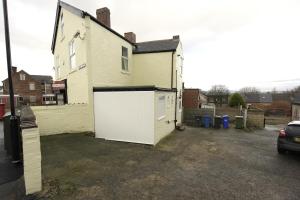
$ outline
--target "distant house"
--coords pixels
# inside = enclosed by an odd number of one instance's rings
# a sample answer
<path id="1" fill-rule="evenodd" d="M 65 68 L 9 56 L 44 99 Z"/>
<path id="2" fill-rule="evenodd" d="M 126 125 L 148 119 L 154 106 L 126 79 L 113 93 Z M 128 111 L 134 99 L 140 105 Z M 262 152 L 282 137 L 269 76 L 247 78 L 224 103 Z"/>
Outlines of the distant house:
<path id="1" fill-rule="evenodd" d="M 3 94 L 3 86 L 0 86 L 0 95 Z"/>
<path id="2" fill-rule="evenodd" d="M 247 94 L 244 94 L 243 96 L 246 103 L 247 104 L 251 104 L 251 106 L 259 109 L 266 110 L 270 105 L 271 107 L 272 102 L 273 102 L 272 98 L 272 94 L 270 93 L 251 93 Z"/>
<path id="3" fill-rule="evenodd" d="M 26 72 L 23 70 L 17 71 L 17 67 L 12 67 L 12 78 L 14 90 L 15 95 L 18 95 L 18 100 L 21 104 L 38 105 L 42 105 L 43 101 L 43 96 L 48 94 L 52 94 L 52 78 L 51 76 L 39 75 L 31 75 Z M 9 88 L 8 79 L 6 79 L 2 81 L 3 85 L 3 95 L 8 95 L 9 93 Z"/>
<path id="4" fill-rule="evenodd" d="M 294 93 L 292 104 L 292 120 L 300 120 L 300 93 L 296 93 L 295 95 Z"/>
<path id="5" fill-rule="evenodd" d="M 208 103 L 212 103 L 216 105 L 216 106 L 220 106 L 221 107 L 225 105 L 228 105 L 229 103 L 229 94 L 211 94 L 207 93 L 206 96 L 207 94 L 207 101 Z"/>
<path id="6" fill-rule="evenodd" d="M 183 107 L 186 108 L 200 108 L 202 104 L 206 104 L 207 102 L 207 96 L 199 89 L 185 88 L 183 94 Z"/>
<path id="7" fill-rule="evenodd" d="M 281 113 L 287 116 L 291 116 L 292 98 L 292 96 L 290 92 L 281 92 L 279 93 L 273 93 L 272 96 L 272 104 L 270 108 L 271 112 L 276 113 L 277 111 L 277 114 Z"/>
<path id="8" fill-rule="evenodd" d="M 287 92 L 283 92 L 285 93 L 276 93 L 272 94 L 272 101 L 275 102 L 280 102 L 278 101 L 282 102 L 285 102 L 291 104 L 291 94 Z"/>

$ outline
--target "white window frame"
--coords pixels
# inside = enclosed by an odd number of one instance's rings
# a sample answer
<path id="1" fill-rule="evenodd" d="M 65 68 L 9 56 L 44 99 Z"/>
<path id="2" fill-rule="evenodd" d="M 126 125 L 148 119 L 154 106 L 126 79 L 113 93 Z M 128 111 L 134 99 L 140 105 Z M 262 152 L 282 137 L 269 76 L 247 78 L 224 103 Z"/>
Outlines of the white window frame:
<path id="1" fill-rule="evenodd" d="M 24 73 L 20 73 L 20 80 L 25 80 L 26 79 L 26 75 Z"/>
<path id="2" fill-rule="evenodd" d="M 121 68 L 123 72 L 129 72 L 129 68 L 128 55 L 128 48 L 123 46 L 122 45 L 121 54 Z M 127 55 L 123 55 L 123 50 L 125 50 L 126 48 Z"/>
<path id="3" fill-rule="evenodd" d="M 36 103 L 37 101 L 37 100 L 36 96 L 30 96 L 29 98 L 29 102 L 32 103 Z"/>
<path id="4" fill-rule="evenodd" d="M 159 95 L 157 102 L 157 111 L 156 116 L 157 114 L 157 119 L 160 120 L 166 117 L 166 96 L 164 95 L 160 96 Z"/>
<path id="5" fill-rule="evenodd" d="M 63 13 L 62 11 L 60 18 L 60 30 L 61 28 L 60 32 L 61 30 L 61 36 L 63 40 L 64 36 L 64 18 Z"/>
<path id="6" fill-rule="evenodd" d="M 60 66 L 57 66 L 57 78 L 59 79 L 61 76 L 61 70 Z"/>
<path id="7" fill-rule="evenodd" d="M 76 50 L 75 41 L 74 39 L 70 41 L 69 46 L 69 54 L 70 66 L 71 70 L 74 70 L 76 67 Z"/>
<path id="8" fill-rule="evenodd" d="M 29 90 L 31 91 L 35 90 L 35 83 L 29 83 Z"/>
<path id="9" fill-rule="evenodd" d="M 59 79 L 60 77 L 60 69 L 59 56 L 56 56 L 56 61 L 55 59 L 56 64 L 55 62 L 56 67 L 55 70 L 56 74 L 56 78 Z"/>

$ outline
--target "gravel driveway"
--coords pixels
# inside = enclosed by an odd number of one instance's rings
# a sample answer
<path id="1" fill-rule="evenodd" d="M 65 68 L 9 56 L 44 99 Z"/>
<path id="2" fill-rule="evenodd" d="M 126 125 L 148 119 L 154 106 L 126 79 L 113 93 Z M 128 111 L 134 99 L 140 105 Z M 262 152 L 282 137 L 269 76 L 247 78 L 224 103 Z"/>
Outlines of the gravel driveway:
<path id="1" fill-rule="evenodd" d="M 164 200 L 187 199 L 231 199 L 265 199 L 275 200 L 292 199 L 300 199 L 300 156 L 296 154 L 278 155 L 276 151 L 276 140 L 277 132 L 273 128 L 252 132 L 232 129 L 226 130 L 222 129 L 218 130 L 211 129 L 189 128 L 182 132 L 176 131 L 154 148 L 149 146 L 126 143 L 105 141 L 83 134 L 73 134 L 43 137 L 42 144 L 44 190 L 36 196 L 45 199 L 108 199 L 125 200 L 160 199 Z"/>

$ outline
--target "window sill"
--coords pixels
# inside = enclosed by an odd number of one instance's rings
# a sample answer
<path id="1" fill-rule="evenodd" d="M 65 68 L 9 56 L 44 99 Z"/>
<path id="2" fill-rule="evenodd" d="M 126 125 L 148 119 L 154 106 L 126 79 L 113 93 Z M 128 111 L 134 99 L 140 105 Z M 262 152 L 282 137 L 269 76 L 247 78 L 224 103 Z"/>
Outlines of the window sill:
<path id="1" fill-rule="evenodd" d="M 72 69 L 71 70 L 69 73 L 70 74 L 74 73 L 78 70 L 77 66 L 76 68 Z"/>
<path id="2" fill-rule="evenodd" d="M 121 73 L 124 74 L 129 74 L 127 75 L 131 74 L 129 71 L 121 70 Z"/>
<path id="3" fill-rule="evenodd" d="M 78 68 L 80 69 L 78 70 L 85 68 L 86 66 L 86 64 L 81 64 Z"/>
<path id="4" fill-rule="evenodd" d="M 158 117 L 157 120 L 160 121 L 166 117 L 165 114 L 164 116 Z"/>

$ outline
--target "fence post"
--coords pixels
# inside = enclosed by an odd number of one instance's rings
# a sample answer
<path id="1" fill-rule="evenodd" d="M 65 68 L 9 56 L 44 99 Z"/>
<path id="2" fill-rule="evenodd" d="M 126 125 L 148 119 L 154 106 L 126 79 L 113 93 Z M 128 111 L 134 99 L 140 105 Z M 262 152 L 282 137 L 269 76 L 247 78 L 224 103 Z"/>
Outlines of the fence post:
<path id="1" fill-rule="evenodd" d="M 247 113 L 248 109 L 245 109 L 244 114 L 244 128 L 247 128 L 247 116 L 248 118 L 247 114 L 248 116 L 248 111 Z"/>
<path id="2" fill-rule="evenodd" d="M 23 108 L 21 112 L 21 127 L 22 131 L 23 153 L 24 175 L 26 194 L 32 194 L 41 191 L 42 187 L 41 166 L 41 155 L 40 140 L 40 136 L 38 127 L 36 123 L 36 119 L 30 107 L 29 106 Z"/>

